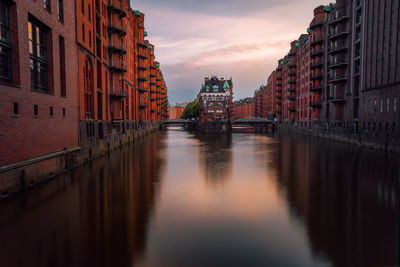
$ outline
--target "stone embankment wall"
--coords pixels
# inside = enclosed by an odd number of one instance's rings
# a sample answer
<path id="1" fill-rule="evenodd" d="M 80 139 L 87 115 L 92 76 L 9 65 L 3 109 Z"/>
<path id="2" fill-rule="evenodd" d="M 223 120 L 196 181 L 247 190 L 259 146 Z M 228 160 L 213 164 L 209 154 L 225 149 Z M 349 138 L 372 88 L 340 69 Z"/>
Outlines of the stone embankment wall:
<path id="1" fill-rule="evenodd" d="M 116 129 L 114 126 L 101 140 L 96 133 L 95 138 L 84 139 L 85 134 L 80 134 L 81 146 L 71 149 L 58 152 L 5 166 L 0 167 L 0 198 L 5 198 L 16 192 L 26 190 L 40 183 L 47 181 L 60 174 L 76 167 L 84 163 L 102 156 L 113 150 L 137 140 L 148 135 L 153 132 L 158 130 L 159 124 L 155 122 L 149 122 L 130 126 L 123 129 Z"/>
<path id="2" fill-rule="evenodd" d="M 277 134 L 299 134 L 308 136 L 324 138 L 332 140 L 339 142 L 361 147 L 382 151 L 393 153 L 400 154 L 400 139 L 396 138 L 383 138 L 379 136 L 374 133 L 370 133 L 366 132 L 361 134 L 353 134 L 337 131 L 321 129 L 318 127 L 312 128 L 308 128 L 296 125 L 277 124 Z"/>

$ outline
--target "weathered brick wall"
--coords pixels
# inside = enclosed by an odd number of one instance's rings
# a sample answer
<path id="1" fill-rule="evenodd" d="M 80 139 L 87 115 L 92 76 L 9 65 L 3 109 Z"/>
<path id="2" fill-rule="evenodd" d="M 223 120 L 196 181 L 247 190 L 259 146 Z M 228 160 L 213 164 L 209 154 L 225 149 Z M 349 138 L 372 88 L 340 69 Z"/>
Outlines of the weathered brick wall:
<path id="1" fill-rule="evenodd" d="M 0 166 L 29 159 L 35 157 L 78 146 L 78 125 L 77 120 L 78 114 L 76 84 L 77 68 L 76 55 L 74 1 L 64 1 L 64 23 L 59 22 L 57 18 L 57 0 L 51 0 L 51 13 L 44 9 L 42 1 L 30 1 L 16 0 L 12 13 L 16 15 L 16 23 L 11 23 L 12 32 L 18 34 L 13 39 L 17 38 L 19 43 L 18 47 L 13 46 L 12 50 L 16 59 L 12 61 L 13 76 L 17 77 L 12 85 L 0 84 Z M 47 26 L 49 30 L 48 38 L 52 42 L 48 44 L 49 56 L 49 83 L 51 94 L 40 93 L 31 90 L 31 83 L 29 57 L 28 26 L 28 14 Z M 67 97 L 61 97 L 60 87 L 59 34 L 65 39 L 66 77 L 67 83 L 66 87 Z M 13 116 L 13 103 L 18 103 L 19 109 L 19 116 Z M 34 118 L 34 105 L 38 105 L 38 117 Z M 54 111 L 54 117 L 50 118 L 50 106 Z M 65 111 L 65 117 L 63 117 L 63 107 Z M 9 19 L 13 22 L 15 17 Z"/>

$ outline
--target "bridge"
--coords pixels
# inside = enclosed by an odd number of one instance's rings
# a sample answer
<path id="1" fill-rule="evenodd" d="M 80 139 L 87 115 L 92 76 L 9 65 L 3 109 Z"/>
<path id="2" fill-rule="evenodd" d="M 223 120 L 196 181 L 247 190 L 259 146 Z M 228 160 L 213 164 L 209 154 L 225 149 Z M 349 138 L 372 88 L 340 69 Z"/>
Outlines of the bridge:
<path id="1" fill-rule="evenodd" d="M 160 122 L 160 125 L 181 125 L 190 124 L 194 124 L 194 121 L 186 119 L 171 119 L 173 120 L 168 120 Z"/>
<path id="2" fill-rule="evenodd" d="M 263 118 L 255 117 L 251 117 L 253 118 L 243 118 L 235 120 L 232 120 L 232 125 L 271 125 L 275 126 L 276 124 L 274 121 Z"/>

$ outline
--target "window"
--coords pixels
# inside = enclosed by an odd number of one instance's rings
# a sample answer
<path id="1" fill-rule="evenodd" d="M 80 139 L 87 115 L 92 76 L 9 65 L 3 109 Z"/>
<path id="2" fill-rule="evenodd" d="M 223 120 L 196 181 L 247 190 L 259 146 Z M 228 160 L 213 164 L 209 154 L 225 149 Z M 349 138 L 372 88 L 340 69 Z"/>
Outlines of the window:
<path id="1" fill-rule="evenodd" d="M 90 22 L 91 20 L 91 7 L 89 3 L 88 8 L 88 18 Z"/>
<path id="2" fill-rule="evenodd" d="M 84 5 L 84 0 L 81 0 L 81 8 L 82 14 L 85 14 Z"/>
<path id="3" fill-rule="evenodd" d="M 378 101 L 376 100 L 374 100 L 374 112 L 377 112 Z"/>
<path id="4" fill-rule="evenodd" d="M 90 59 L 86 59 L 84 69 L 84 98 L 85 104 L 85 118 L 88 119 L 94 119 L 93 112 L 94 111 L 93 106 L 94 106 L 93 101 L 93 68 L 92 63 Z"/>
<path id="5" fill-rule="evenodd" d="M 397 112 L 397 97 L 394 97 L 393 100 L 393 112 Z"/>
<path id="6" fill-rule="evenodd" d="M 90 29 L 89 32 L 89 46 L 92 47 L 92 37 Z"/>
<path id="7" fill-rule="evenodd" d="M 18 114 L 19 116 L 19 107 L 18 103 L 14 102 L 13 105 L 13 115 L 17 116 Z"/>
<path id="8" fill-rule="evenodd" d="M 380 99 L 380 111 L 382 114 L 383 110 L 383 99 Z"/>
<path id="9" fill-rule="evenodd" d="M 9 17 L 9 11 L 8 7 L 4 1 L 1 1 L 0 4 L 0 82 L 11 82 L 11 48 L 10 40 Z"/>
<path id="10" fill-rule="evenodd" d="M 58 0 L 57 3 L 58 3 L 57 7 L 58 15 L 58 20 L 62 22 L 63 22 L 64 15 L 63 12 L 63 0 Z"/>
<path id="11" fill-rule="evenodd" d="M 387 107 L 386 108 L 386 112 L 390 112 L 390 97 L 387 97 L 386 105 Z"/>
<path id="12" fill-rule="evenodd" d="M 34 105 L 34 117 L 38 117 L 38 105 Z"/>
<path id="13" fill-rule="evenodd" d="M 54 111 L 52 105 L 50 108 L 50 117 L 54 117 Z"/>
<path id="14" fill-rule="evenodd" d="M 42 1 L 44 2 L 44 8 L 49 11 L 50 11 L 50 0 L 46 0 Z"/>
<path id="15" fill-rule="evenodd" d="M 42 25 L 41 27 L 40 25 L 34 22 L 30 21 L 28 22 L 29 40 L 30 64 L 31 80 L 31 88 L 34 90 L 48 92 L 48 69 L 46 35 L 47 32 Z"/>
<path id="16" fill-rule="evenodd" d="M 62 97 L 66 97 L 66 76 L 65 57 L 65 43 L 64 39 L 60 34 L 59 39 L 59 45 L 60 63 L 60 94 Z"/>
<path id="17" fill-rule="evenodd" d="M 85 26 L 86 25 L 82 24 L 82 39 L 84 43 L 85 41 Z"/>
<path id="18" fill-rule="evenodd" d="M 62 116 L 65 117 L 66 115 L 66 110 L 64 107 L 62 110 Z"/>

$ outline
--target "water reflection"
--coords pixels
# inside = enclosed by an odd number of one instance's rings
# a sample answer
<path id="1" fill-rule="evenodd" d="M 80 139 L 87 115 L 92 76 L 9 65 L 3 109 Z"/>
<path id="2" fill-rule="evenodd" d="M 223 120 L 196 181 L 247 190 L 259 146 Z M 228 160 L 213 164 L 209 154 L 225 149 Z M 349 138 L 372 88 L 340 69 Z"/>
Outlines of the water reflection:
<path id="1" fill-rule="evenodd" d="M 204 174 L 206 180 L 208 184 L 212 185 L 216 185 L 223 184 L 225 180 L 231 177 L 232 167 L 232 135 L 214 135 L 212 136 L 198 133 L 196 136 L 200 142 L 200 149 L 197 151 L 199 152 L 200 164 L 203 168 L 205 173 Z"/>
<path id="2" fill-rule="evenodd" d="M 173 127 L 84 166 L 67 175 L 0 202 L 0 266 L 214 266 L 395 266 L 399 264 L 399 209 L 398 179 L 400 174 L 398 159 L 328 141 L 296 137 L 278 138 L 252 131 L 220 137 L 192 134 Z"/>
<path id="3" fill-rule="evenodd" d="M 293 214 L 306 222 L 308 234 L 314 253 L 326 255 L 330 258 L 335 266 L 397 266 L 399 262 L 399 209 L 399 201 L 397 178 L 400 178 L 399 171 L 398 158 L 392 155 L 388 157 L 373 151 L 361 151 L 357 148 L 327 141 L 297 138 L 286 138 L 279 143 L 275 149 L 277 155 L 276 164 L 280 172 L 277 178 L 285 192 Z"/>
<path id="4" fill-rule="evenodd" d="M 160 176 L 164 162 L 157 153 L 161 148 L 160 136 L 155 136 L 139 144 L 122 149 L 92 163 L 79 168 L 71 174 L 34 189 L 25 195 L 18 195 L 0 204 L 0 211 L 2 215 L 0 222 L 0 243 L 2 248 L 0 252 L 1 266 L 129 266 L 145 254 L 146 236 L 159 189 L 161 185 Z"/>

